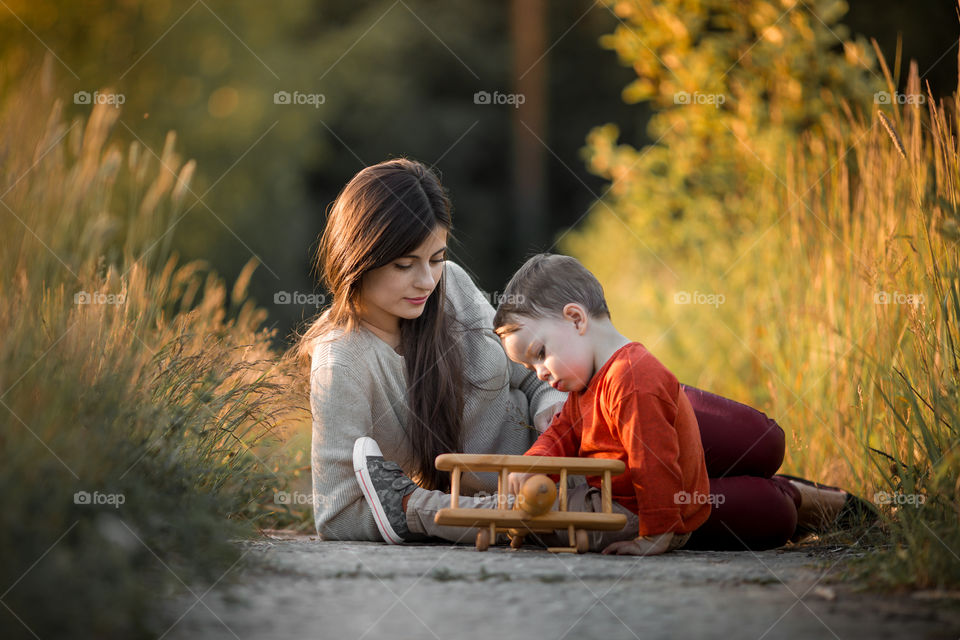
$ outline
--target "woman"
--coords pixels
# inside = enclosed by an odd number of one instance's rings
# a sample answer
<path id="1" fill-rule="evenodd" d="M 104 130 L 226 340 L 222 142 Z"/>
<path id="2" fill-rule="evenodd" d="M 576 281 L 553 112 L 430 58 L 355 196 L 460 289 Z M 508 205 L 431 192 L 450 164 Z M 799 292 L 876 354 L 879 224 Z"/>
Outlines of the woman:
<path id="1" fill-rule="evenodd" d="M 322 539 L 385 541 L 395 543 L 435 538 L 471 542 L 477 529 L 437 526 L 432 516 L 449 503 L 449 478 L 432 464 L 437 454 L 448 452 L 523 454 L 545 428 L 566 398 L 523 367 L 508 360 L 492 327 L 493 308 L 462 268 L 445 259 L 451 224 L 451 204 L 437 178 L 424 164 L 402 158 L 367 167 L 352 178 L 334 202 L 318 249 L 317 266 L 334 302 L 307 330 L 297 345 L 299 358 L 311 361 L 311 407 L 313 415 L 312 471 L 316 530 Z M 821 526 L 835 517 L 848 498 L 845 492 L 803 481 L 770 478 L 783 459 L 783 433 L 776 423 L 751 408 L 687 387 L 697 418 L 719 426 L 712 433 L 740 431 L 738 437 L 720 439 L 714 446 L 720 449 L 713 466 L 758 467 L 768 485 L 765 502 L 738 507 L 737 520 L 774 522 L 754 539 L 737 534 L 731 546 L 765 547 L 782 545 L 800 528 Z M 460 507 L 491 507 L 496 503 L 496 474 L 463 474 Z M 571 481 L 570 509 L 588 510 L 597 497 L 575 479 Z M 590 549 L 599 550 L 634 531 L 593 535 Z"/>

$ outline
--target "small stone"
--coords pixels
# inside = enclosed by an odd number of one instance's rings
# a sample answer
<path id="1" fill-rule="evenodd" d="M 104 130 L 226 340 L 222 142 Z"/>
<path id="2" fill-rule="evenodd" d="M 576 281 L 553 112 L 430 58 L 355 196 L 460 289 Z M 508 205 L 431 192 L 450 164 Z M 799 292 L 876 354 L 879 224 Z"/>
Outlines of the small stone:
<path id="1" fill-rule="evenodd" d="M 826 600 L 831 601 L 836 600 L 836 595 L 835 590 L 829 587 L 825 586 L 818 586 L 813 589 L 812 593 L 817 596 Z"/>

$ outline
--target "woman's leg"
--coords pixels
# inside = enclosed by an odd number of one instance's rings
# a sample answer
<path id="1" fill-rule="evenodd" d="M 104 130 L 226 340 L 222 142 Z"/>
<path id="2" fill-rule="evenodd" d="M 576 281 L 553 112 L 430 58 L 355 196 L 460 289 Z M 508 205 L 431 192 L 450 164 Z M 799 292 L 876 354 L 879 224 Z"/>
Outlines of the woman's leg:
<path id="1" fill-rule="evenodd" d="M 769 479 L 779 468 L 783 461 L 785 449 L 785 439 L 784 432 L 775 421 L 756 409 L 723 397 L 686 385 L 681 385 L 693 408 L 699 425 L 709 478 L 720 478 L 728 476 L 754 476 Z"/>
<path id="2" fill-rule="evenodd" d="M 456 543 L 473 544 L 480 528 L 443 525 L 437 524 L 434 519 L 437 512 L 441 509 L 450 507 L 450 494 L 441 491 L 418 488 L 409 495 L 405 512 L 408 526 L 411 532 Z M 498 496 L 494 494 L 482 496 L 460 496 L 458 502 L 459 508 L 496 509 Z M 512 508 L 514 496 L 508 496 L 508 508 Z M 506 542 L 505 534 L 498 534 L 498 542 Z"/>
<path id="3" fill-rule="evenodd" d="M 439 491 L 430 491 L 419 488 L 409 495 L 406 512 L 407 524 L 411 532 L 457 543 L 473 544 L 480 528 L 439 525 L 433 521 L 437 510 L 450 506 L 450 495 Z M 614 541 L 634 539 L 637 535 L 639 524 L 637 515 L 618 503 L 612 502 L 613 512 L 624 514 L 627 524 L 619 531 L 588 531 L 590 551 L 600 551 Z M 568 511 L 602 513 L 601 491 L 576 478 L 568 484 Z M 531 533 L 526 535 L 524 543 L 533 546 L 551 547 L 571 545 L 567 529 L 563 529 L 548 533 Z M 461 508 L 497 508 L 497 495 L 479 497 L 461 496 L 458 503 Z M 496 544 L 507 544 L 509 540 L 506 533 L 498 533 Z M 514 496 L 509 496 L 508 508 L 512 508 Z M 553 508 L 558 509 L 559 496 Z"/>
<path id="4" fill-rule="evenodd" d="M 450 507 L 450 494 L 440 491 L 418 488 L 408 495 L 405 509 L 406 523 L 410 531 L 421 536 L 427 536 L 458 543 L 473 544 L 480 528 L 443 525 L 435 523 L 435 515 L 441 509 Z M 569 510 L 590 511 L 587 506 L 576 506 L 583 503 L 582 497 L 588 487 L 583 476 L 571 475 L 568 479 Z M 472 496 L 460 495 L 458 502 L 459 508 L 493 509 L 498 508 L 498 495 L 482 493 Z M 506 544 L 509 540 L 505 533 L 498 533 L 496 544 Z M 506 508 L 512 509 L 516 497 L 508 494 Z M 555 503 L 554 509 L 558 508 Z"/>
<path id="5" fill-rule="evenodd" d="M 684 548 L 689 549 L 714 550 L 770 549 L 780 547 L 790 540 L 796 530 L 798 510 L 801 504 L 801 494 L 788 480 L 780 478 L 762 478 L 747 476 L 710 478 L 712 505 L 711 513 L 707 521 L 694 532 Z"/>
<path id="6" fill-rule="evenodd" d="M 589 551 L 599 553 L 610 544 L 617 541 L 632 540 L 638 536 L 639 520 L 637 514 L 613 500 L 612 505 L 612 513 L 625 515 L 626 523 L 622 529 L 614 531 L 588 530 Z M 602 513 L 602 499 L 601 490 L 584 482 L 571 488 L 568 493 L 568 511 Z M 576 543 L 570 540 L 568 529 L 559 529 L 551 533 L 528 534 L 523 542 L 530 545 L 546 547 L 559 547 L 572 546 Z M 554 510 L 559 507 L 555 503 Z"/>

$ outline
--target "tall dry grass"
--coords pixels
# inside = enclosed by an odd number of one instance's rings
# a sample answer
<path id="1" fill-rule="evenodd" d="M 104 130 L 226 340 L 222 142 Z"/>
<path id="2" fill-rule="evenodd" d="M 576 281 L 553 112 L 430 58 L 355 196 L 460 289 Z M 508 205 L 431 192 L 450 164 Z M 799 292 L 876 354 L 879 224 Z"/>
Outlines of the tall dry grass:
<path id="1" fill-rule="evenodd" d="M 6 637 L 156 637 L 177 618 L 162 607 L 165 597 L 191 586 L 226 580 L 243 555 L 228 539 L 249 536 L 271 507 L 274 492 L 290 484 L 295 463 L 283 447 L 287 426 L 303 420 L 303 394 L 285 361 L 271 351 L 264 313 L 245 297 L 253 261 L 231 288 L 200 262 L 181 264 L 170 251 L 171 229 L 196 197 L 189 187 L 195 165 L 178 157 L 173 133 L 156 153 L 139 142 L 122 143 L 117 132 L 121 112 L 109 105 L 96 105 L 88 117 L 67 120 L 48 73 L 39 73 L 5 96 L 0 115 L 0 380 L 0 480 L 5 499 L 0 515 L 1 636 Z"/>
<path id="2" fill-rule="evenodd" d="M 613 183 L 608 208 L 594 216 L 588 231 L 569 235 L 562 246 L 602 277 L 617 324 L 647 345 L 684 381 L 756 406 L 778 421 L 789 436 L 784 471 L 845 487 L 874 502 L 884 515 L 883 523 L 844 540 L 850 544 L 873 546 L 864 568 L 876 584 L 934 587 L 960 584 L 960 397 L 960 320 L 958 254 L 960 235 L 960 99 L 956 94 L 938 103 L 921 84 L 915 64 L 910 69 L 904 101 L 863 110 L 855 105 L 827 114 L 794 145 L 768 149 L 761 140 L 736 139 L 743 161 L 755 163 L 762 176 L 749 192 L 749 211 L 730 211 L 741 218 L 740 234 L 674 250 L 630 232 L 630 203 L 609 215 L 626 186 Z M 887 94 L 897 96 L 897 78 L 883 65 Z M 696 222 L 675 221 L 673 234 Z"/>

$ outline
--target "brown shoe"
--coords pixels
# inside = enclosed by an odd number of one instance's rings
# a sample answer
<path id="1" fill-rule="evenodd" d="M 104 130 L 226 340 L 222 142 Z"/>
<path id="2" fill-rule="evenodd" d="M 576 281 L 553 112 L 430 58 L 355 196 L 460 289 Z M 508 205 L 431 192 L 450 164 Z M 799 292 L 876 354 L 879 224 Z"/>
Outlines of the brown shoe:
<path id="1" fill-rule="evenodd" d="M 808 535 L 823 533 L 828 531 L 849 529 L 873 523 L 879 519 L 880 514 L 872 504 L 840 488 L 811 481 L 806 479 L 784 474 L 777 475 L 792 482 L 801 493 L 801 500 L 813 501 L 808 505 L 802 504 L 798 511 L 798 522 L 795 534 L 792 539 L 796 541 Z"/>

